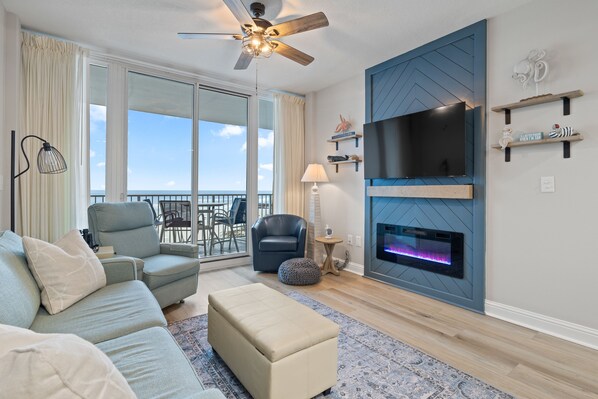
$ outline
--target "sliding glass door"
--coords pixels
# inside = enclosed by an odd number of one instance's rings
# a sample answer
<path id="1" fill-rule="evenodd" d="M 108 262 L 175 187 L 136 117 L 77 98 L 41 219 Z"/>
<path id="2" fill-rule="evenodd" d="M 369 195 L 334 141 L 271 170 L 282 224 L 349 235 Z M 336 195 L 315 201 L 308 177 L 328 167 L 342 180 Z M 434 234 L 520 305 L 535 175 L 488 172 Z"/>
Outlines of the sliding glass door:
<path id="1" fill-rule="evenodd" d="M 127 78 L 128 85 L 127 196 L 129 201 L 148 201 L 152 206 L 156 214 L 156 227 L 159 231 L 162 242 L 194 242 L 196 227 L 193 209 L 196 201 L 192 195 L 193 127 L 194 93 L 194 85 L 129 71 Z"/>
<path id="2" fill-rule="evenodd" d="M 247 252 L 247 183 L 248 97 L 200 87 L 198 95 L 199 101 L 199 118 L 198 122 L 199 138 L 198 189 L 198 210 L 199 230 L 198 243 L 202 252 L 209 256 L 222 256 Z"/>

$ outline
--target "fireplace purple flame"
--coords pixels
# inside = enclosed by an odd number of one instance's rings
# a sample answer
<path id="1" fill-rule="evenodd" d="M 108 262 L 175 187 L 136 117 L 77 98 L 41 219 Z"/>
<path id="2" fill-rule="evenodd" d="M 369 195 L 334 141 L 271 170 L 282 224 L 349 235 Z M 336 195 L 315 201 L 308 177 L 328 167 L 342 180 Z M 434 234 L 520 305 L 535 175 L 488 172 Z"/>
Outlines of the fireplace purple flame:
<path id="1" fill-rule="evenodd" d="M 404 265 L 459 278 L 463 278 L 463 234 L 460 233 L 403 226 L 378 224 L 377 239 L 377 258 Z"/>

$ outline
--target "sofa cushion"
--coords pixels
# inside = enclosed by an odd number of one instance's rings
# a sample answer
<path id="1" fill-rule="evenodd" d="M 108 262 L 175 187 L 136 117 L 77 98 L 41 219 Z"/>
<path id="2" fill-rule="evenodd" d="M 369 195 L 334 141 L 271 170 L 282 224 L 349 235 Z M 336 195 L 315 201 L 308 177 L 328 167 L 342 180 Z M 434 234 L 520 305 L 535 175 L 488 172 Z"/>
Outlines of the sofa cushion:
<path id="1" fill-rule="evenodd" d="M 105 398 L 136 399 L 135 395 L 124 378 L 107 356 L 92 344 L 72 334 L 37 334 L 29 330 L 0 324 L 0 384 L 1 388 L 0 397 L 5 398 L 50 399 L 88 399 Z"/>
<path id="2" fill-rule="evenodd" d="M 30 237 L 23 237 L 23 244 L 27 258 L 29 267 L 41 291 L 41 300 L 48 313 L 55 314 L 60 312 L 97 290 L 106 285 L 106 276 L 102 264 L 77 230 L 72 230 L 53 244 Z"/>
<path id="3" fill-rule="evenodd" d="M 199 398 L 198 393 L 204 389 L 189 361 L 166 328 L 155 327 L 97 344 L 98 348 L 106 354 L 124 376 L 133 390 L 139 398 L 165 399 L 170 398 Z"/>
<path id="4" fill-rule="evenodd" d="M 49 315 L 45 309 L 41 308 L 31 326 L 32 330 L 42 333 L 70 333 L 75 334 L 93 343 L 101 342 L 150 327 L 167 325 L 165 319 L 155 298 L 143 283 L 137 280 L 118 283 L 104 287 L 78 302 L 62 312 L 55 315 Z"/>
<path id="5" fill-rule="evenodd" d="M 199 260 L 182 256 L 161 254 L 142 259 L 144 263 L 143 274 L 143 280 L 151 290 L 190 276 L 196 275 L 199 271 Z"/>
<path id="6" fill-rule="evenodd" d="M 19 236 L 10 231 L 5 231 L 0 233 L 0 324 L 12 325 L 24 328 L 29 328 L 33 321 L 40 306 L 40 292 L 36 282 L 29 270 L 21 239 Z"/>
<path id="7" fill-rule="evenodd" d="M 259 245 L 259 250 L 264 252 L 279 251 L 297 251 L 297 237 L 293 236 L 266 236 L 260 240 Z"/>

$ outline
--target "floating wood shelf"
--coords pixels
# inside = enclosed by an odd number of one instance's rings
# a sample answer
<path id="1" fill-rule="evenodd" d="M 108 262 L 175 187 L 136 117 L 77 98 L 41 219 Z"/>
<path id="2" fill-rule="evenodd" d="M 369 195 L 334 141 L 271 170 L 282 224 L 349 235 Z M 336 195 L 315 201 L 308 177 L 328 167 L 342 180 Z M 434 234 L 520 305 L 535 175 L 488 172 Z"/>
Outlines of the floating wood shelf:
<path id="1" fill-rule="evenodd" d="M 511 110 L 531 106 L 563 100 L 563 115 L 570 115 L 570 99 L 580 97 L 584 94 L 582 90 L 574 90 L 576 91 L 565 92 L 557 94 L 551 94 L 534 97 L 522 100 L 518 102 L 493 107 L 491 110 L 495 112 L 505 112 L 505 124 L 511 124 Z"/>
<path id="2" fill-rule="evenodd" d="M 570 142 L 581 141 L 585 138 L 580 134 L 574 134 L 576 135 L 565 137 L 542 139 L 543 140 L 522 141 L 516 141 L 509 143 L 505 150 L 505 162 L 510 162 L 510 149 L 514 147 L 526 146 L 533 145 L 538 145 L 556 143 L 563 143 L 563 158 L 570 158 Z M 502 148 L 499 144 L 495 144 L 490 147 L 500 150 L 502 150 Z"/>
<path id="3" fill-rule="evenodd" d="M 473 185 L 421 185 L 417 186 L 371 186 L 367 187 L 367 195 L 370 197 L 397 197 L 420 198 L 464 199 L 473 199 Z"/>
<path id="4" fill-rule="evenodd" d="M 355 171 L 357 172 L 359 168 L 359 163 L 363 162 L 362 161 L 361 159 L 357 160 L 350 160 L 334 162 L 329 162 L 330 165 L 335 165 L 336 169 L 336 173 L 338 173 L 338 169 L 339 165 L 346 164 L 355 164 Z"/>
<path id="5" fill-rule="evenodd" d="M 360 134 L 357 134 L 349 136 L 333 139 L 335 138 L 327 140 L 327 142 L 334 143 L 336 144 L 336 149 L 338 152 L 339 147 L 338 143 L 342 141 L 355 140 L 355 147 L 359 147 L 359 139 L 363 136 Z"/>

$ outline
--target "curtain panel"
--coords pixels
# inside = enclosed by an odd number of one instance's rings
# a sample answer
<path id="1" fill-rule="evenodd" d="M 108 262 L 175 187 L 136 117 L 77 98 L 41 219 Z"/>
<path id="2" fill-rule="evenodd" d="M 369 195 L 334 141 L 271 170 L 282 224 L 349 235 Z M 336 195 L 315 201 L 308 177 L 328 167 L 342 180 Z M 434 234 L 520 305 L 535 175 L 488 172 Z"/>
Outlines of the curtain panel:
<path id="1" fill-rule="evenodd" d="M 63 154 L 68 166 L 67 173 L 52 175 L 41 175 L 35 166 L 37 154 L 42 143 L 34 139 L 28 139 L 25 143 L 25 150 L 32 164 L 31 169 L 17 180 L 17 233 L 49 241 L 55 241 L 71 229 L 86 226 L 86 210 L 88 199 L 88 160 L 89 146 L 87 136 L 86 77 L 87 51 L 74 44 L 23 32 L 22 37 L 21 106 L 21 129 L 18 133 L 18 143 L 25 135 L 34 134 L 46 140 Z M 19 147 L 17 170 L 23 170 L 26 164 Z"/>
<path id="2" fill-rule="evenodd" d="M 292 214 L 304 217 L 304 185 L 301 181 L 304 170 L 304 147 L 305 125 L 304 121 L 305 105 L 305 100 L 299 97 L 275 93 L 274 98 L 274 162 L 273 191 L 274 213 L 280 213 Z"/>

